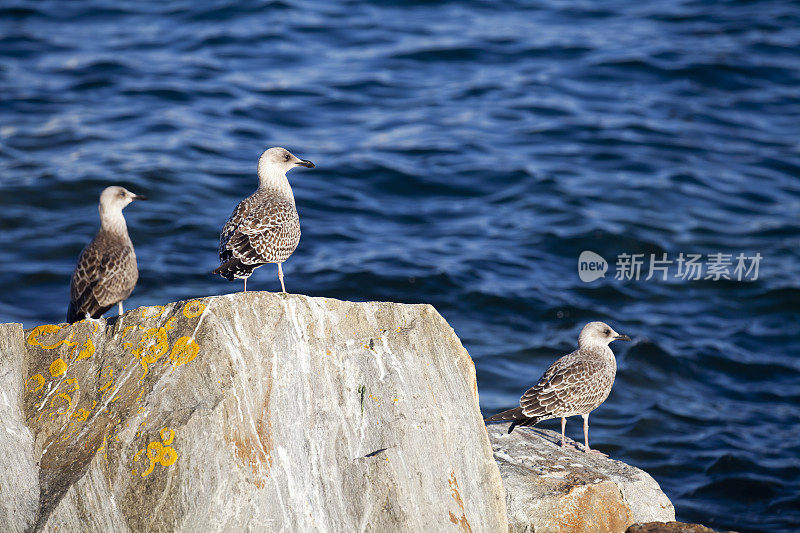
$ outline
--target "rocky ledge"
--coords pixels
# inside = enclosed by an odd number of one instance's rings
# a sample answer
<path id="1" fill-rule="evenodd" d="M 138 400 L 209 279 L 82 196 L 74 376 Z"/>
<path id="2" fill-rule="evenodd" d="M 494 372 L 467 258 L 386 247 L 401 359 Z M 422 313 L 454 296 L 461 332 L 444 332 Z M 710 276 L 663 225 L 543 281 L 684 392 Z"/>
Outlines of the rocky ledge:
<path id="1" fill-rule="evenodd" d="M 675 513 L 673 505 L 653 478 L 642 470 L 603 456 L 585 453 L 571 446 L 560 448 L 560 433 L 536 428 L 517 428 L 511 434 L 507 433 L 509 423 L 488 426 L 489 436 L 505 488 L 510 532 L 622 532 L 635 523 L 675 520 Z"/>
<path id="2" fill-rule="evenodd" d="M 601 524 L 670 519 L 671 505 L 648 475 L 617 462 L 575 453 L 563 457 L 548 435 L 526 431 L 504 438 L 502 427 L 490 429 L 494 452 L 479 412 L 474 365 L 453 331 L 432 306 L 355 302 L 251 292 L 135 309 L 116 319 L 39 326 L 23 331 L 21 324 L 0 324 L 0 425 L 0 531 L 226 531 L 230 530 L 345 531 L 509 531 L 506 504 L 513 531 L 601 531 Z M 552 529 L 533 515 L 576 507 L 569 529 Z M 609 506 L 616 486 L 625 506 L 610 507 L 606 514 L 623 513 L 618 521 L 587 514 L 587 506 Z"/>

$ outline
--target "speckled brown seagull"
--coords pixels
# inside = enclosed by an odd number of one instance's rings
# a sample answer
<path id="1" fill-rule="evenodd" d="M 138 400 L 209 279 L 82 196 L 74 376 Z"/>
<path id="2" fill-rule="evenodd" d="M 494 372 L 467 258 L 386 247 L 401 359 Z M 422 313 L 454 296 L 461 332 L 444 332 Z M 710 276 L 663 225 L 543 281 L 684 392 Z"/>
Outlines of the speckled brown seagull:
<path id="1" fill-rule="evenodd" d="M 70 283 L 70 300 L 67 316 L 67 322 L 72 323 L 85 318 L 97 319 L 117 303 L 119 315 L 123 312 L 122 302 L 130 295 L 138 280 L 138 270 L 135 252 L 127 230 L 126 222 L 121 210 L 134 200 L 143 200 L 147 197 L 135 194 L 120 186 L 110 186 L 103 191 L 100 197 L 99 208 L 101 227 L 94 239 L 82 250 Z"/>
<path id="2" fill-rule="evenodd" d="M 283 279 L 282 264 L 296 249 L 301 235 L 298 215 L 292 190 L 285 173 L 297 166 L 315 168 L 311 161 L 299 159 L 284 148 L 275 147 L 267 150 L 261 155 L 258 164 L 259 187 L 256 192 L 238 204 L 221 232 L 219 248 L 220 266 L 212 272 L 229 280 L 244 279 L 245 293 L 247 279 L 255 269 L 268 263 L 277 263 L 282 292 L 286 292 Z"/>
<path id="3" fill-rule="evenodd" d="M 630 340 L 629 336 L 616 333 L 611 327 L 602 322 L 591 322 L 584 327 L 579 335 L 578 349 L 554 362 L 546 371 L 536 384 L 525 392 L 520 400 L 520 406 L 500 413 L 484 420 L 488 422 L 513 420 L 507 432 L 512 432 L 516 425 L 531 426 L 543 420 L 561 417 L 561 447 L 565 446 L 565 426 L 567 416 L 582 415 L 584 423 L 585 452 L 603 454 L 599 451 L 590 449 L 588 441 L 588 414 L 603 403 L 610 393 L 616 374 L 616 359 L 608 344 L 615 340 Z"/>

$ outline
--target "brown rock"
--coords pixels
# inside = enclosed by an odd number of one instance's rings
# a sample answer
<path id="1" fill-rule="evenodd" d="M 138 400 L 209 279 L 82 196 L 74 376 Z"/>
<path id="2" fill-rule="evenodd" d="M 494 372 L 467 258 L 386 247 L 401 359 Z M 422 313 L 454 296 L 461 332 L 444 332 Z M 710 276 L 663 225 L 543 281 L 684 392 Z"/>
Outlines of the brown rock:
<path id="1" fill-rule="evenodd" d="M 631 525 L 626 531 L 626 533 L 717 533 L 716 531 L 702 525 L 673 521 L 668 522 L 652 522 L 636 524 Z M 736 532 L 730 531 L 726 533 L 734 533 Z"/>

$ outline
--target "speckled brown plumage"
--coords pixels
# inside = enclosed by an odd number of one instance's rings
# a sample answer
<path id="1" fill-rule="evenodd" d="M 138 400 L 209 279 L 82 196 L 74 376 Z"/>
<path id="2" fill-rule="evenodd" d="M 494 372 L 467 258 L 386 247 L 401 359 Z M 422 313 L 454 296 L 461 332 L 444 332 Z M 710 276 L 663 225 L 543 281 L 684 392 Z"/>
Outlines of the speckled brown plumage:
<path id="1" fill-rule="evenodd" d="M 138 268 L 134 249 L 129 238 L 101 229 L 94 239 L 84 248 L 79 257 L 77 266 L 72 277 L 70 287 L 70 302 L 66 320 L 71 323 L 83 319 L 88 313 L 91 318 L 98 318 L 119 302 L 125 300 L 132 292 L 138 280 Z"/>
<path id="2" fill-rule="evenodd" d="M 537 383 L 523 394 L 520 400 L 521 413 L 525 418 L 516 421 L 516 425 L 529 426 L 547 419 L 587 414 L 603 403 L 612 389 L 616 372 L 616 361 L 611 351 L 607 346 L 593 347 L 577 350 L 559 359 L 551 365 Z"/>
<path id="3" fill-rule="evenodd" d="M 307 160 L 301 160 L 283 148 L 274 147 L 263 152 L 259 159 L 258 168 L 259 187 L 256 192 L 238 204 L 221 231 L 219 249 L 220 266 L 213 271 L 230 281 L 244 278 L 244 290 L 247 290 L 247 279 L 257 267 L 273 262 L 278 265 L 278 274 L 282 291 L 286 291 L 283 279 L 282 263 L 293 253 L 299 242 L 301 234 L 298 214 L 295 205 L 293 192 L 285 173 L 297 166 L 314 168 L 314 164 Z"/>
<path id="4" fill-rule="evenodd" d="M 282 263 L 293 253 L 299 242 L 301 234 L 298 214 L 293 200 L 276 190 L 262 188 L 238 204 L 221 232 L 219 249 L 220 267 L 214 271 L 229 280 L 245 278 L 249 277 L 255 268 L 268 263 Z"/>
<path id="5" fill-rule="evenodd" d="M 120 186 L 110 186 L 103 191 L 100 197 L 99 209 L 101 228 L 92 241 L 82 250 L 70 284 L 70 301 L 67 313 L 67 321 L 72 323 L 88 316 L 95 319 L 100 317 L 116 303 L 122 313 L 122 303 L 132 292 L 138 280 L 138 270 L 135 252 L 127 230 L 127 226 L 121 210 L 134 200 L 145 200 L 145 196 L 137 195 Z"/>
<path id="6" fill-rule="evenodd" d="M 487 422 L 504 421 L 512 420 L 508 433 L 518 426 L 531 426 L 543 420 L 562 417 L 562 445 L 564 445 L 564 427 L 566 417 L 580 415 L 584 417 L 585 446 L 587 451 L 591 451 L 588 446 L 588 415 L 605 401 L 613 386 L 617 368 L 615 356 L 607 344 L 615 340 L 631 340 L 625 335 L 620 335 L 603 322 L 593 322 L 586 325 L 580 333 L 578 350 L 560 358 L 549 367 L 535 385 L 527 390 L 520 399 L 520 406 L 494 415 L 486 419 Z"/>

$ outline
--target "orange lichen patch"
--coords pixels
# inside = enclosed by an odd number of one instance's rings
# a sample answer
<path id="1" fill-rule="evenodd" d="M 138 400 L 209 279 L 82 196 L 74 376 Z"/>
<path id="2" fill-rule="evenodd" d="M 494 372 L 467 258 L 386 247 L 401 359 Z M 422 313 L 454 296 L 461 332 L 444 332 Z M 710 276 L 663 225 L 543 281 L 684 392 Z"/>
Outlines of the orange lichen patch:
<path id="1" fill-rule="evenodd" d="M 167 427 L 160 429 L 159 435 L 163 441 L 164 445 L 170 445 L 175 437 L 175 431 Z"/>
<path id="2" fill-rule="evenodd" d="M 27 343 L 33 346 L 40 346 L 45 349 L 53 349 L 64 343 L 65 339 L 61 339 L 56 341 L 52 339 L 46 341 L 41 338 L 43 337 L 47 337 L 61 330 L 61 326 L 53 324 L 47 324 L 35 327 L 27 337 Z"/>
<path id="3" fill-rule="evenodd" d="M 71 418 L 73 418 L 77 420 L 78 421 L 85 421 L 87 420 L 90 413 L 90 411 L 84 408 L 79 408 L 72 414 Z"/>
<path id="4" fill-rule="evenodd" d="M 175 436 L 175 431 L 165 427 L 159 433 L 162 442 L 154 441 L 150 442 L 147 446 L 139 450 L 134 454 L 133 461 L 135 464 L 146 451 L 146 455 L 149 460 L 149 465 L 146 470 L 142 472 L 141 477 L 148 477 L 153 471 L 156 464 L 160 464 L 166 467 L 170 466 L 176 462 L 178 458 L 177 451 L 170 446 Z M 135 467 L 131 469 L 133 475 L 138 475 Z"/>
<path id="5" fill-rule="evenodd" d="M 162 315 L 166 307 L 157 305 L 153 306 L 143 307 L 141 310 L 141 314 L 142 318 L 154 318 L 158 317 Z"/>
<path id="6" fill-rule="evenodd" d="M 95 347 L 93 343 L 92 339 L 87 339 L 78 354 L 76 361 L 91 357 L 95 352 Z"/>
<path id="7" fill-rule="evenodd" d="M 68 413 L 72 405 L 72 401 L 71 397 L 66 394 L 61 393 L 53 397 L 50 403 L 50 408 L 53 410 L 50 414 L 51 419 L 64 414 Z M 59 403 L 63 404 L 61 406 L 57 405 Z M 64 410 L 59 410 L 62 406 Z"/>
<path id="8" fill-rule="evenodd" d="M 462 515 L 458 518 L 453 512 L 449 512 L 450 521 L 460 527 L 466 533 L 471 533 L 472 531 L 471 527 L 466 517 L 463 500 L 461 496 L 457 480 L 454 471 L 451 471 L 451 475 L 448 481 L 451 492 L 451 496 L 455 501 L 459 507 Z"/>
<path id="9" fill-rule="evenodd" d="M 104 368 L 102 375 L 101 373 L 101 378 L 109 379 L 106 383 L 98 389 L 99 393 L 105 391 L 111 387 L 113 383 L 113 368 L 109 366 Z"/>
<path id="10" fill-rule="evenodd" d="M 49 373 L 50 371 L 51 376 L 55 377 L 59 376 L 63 374 L 67 371 L 67 364 L 62 358 L 58 358 L 52 362 L 49 368 Z"/>
<path id="11" fill-rule="evenodd" d="M 170 331 L 175 328 L 174 327 L 174 323 L 177 319 L 178 318 L 174 316 L 170 318 L 169 318 L 165 324 L 163 326 L 165 330 Z"/>
<path id="12" fill-rule="evenodd" d="M 37 392 L 43 388 L 45 381 L 44 377 L 40 374 L 37 374 L 30 377 L 26 382 L 26 388 L 28 392 Z"/>
<path id="13" fill-rule="evenodd" d="M 148 365 L 154 363 L 169 350 L 169 344 L 167 338 L 166 330 L 162 327 L 158 328 L 148 328 L 139 342 L 137 347 L 132 353 L 140 359 L 140 363 L 144 370 L 141 380 L 148 374 Z"/>
<path id="14" fill-rule="evenodd" d="M 201 315 L 205 311 L 206 307 L 204 304 L 196 300 L 191 301 L 187 302 L 182 311 L 185 317 L 189 318 L 193 318 Z"/>
<path id="15" fill-rule="evenodd" d="M 78 383 L 77 378 L 70 378 L 65 381 L 66 385 L 71 385 L 73 387 L 69 390 L 63 391 L 67 394 L 71 394 L 79 390 L 80 388 Z"/>
<path id="16" fill-rule="evenodd" d="M 624 531 L 635 522 L 630 508 L 622 501 L 619 490 L 613 482 L 602 482 L 597 484 L 573 486 L 569 491 L 559 502 L 559 507 L 552 512 L 552 529 L 560 532 L 571 533 L 606 532 L 611 533 L 619 531 Z"/>
<path id="17" fill-rule="evenodd" d="M 192 338 L 185 336 L 176 339 L 169 357 L 173 364 L 178 365 L 189 363 L 199 354 L 199 346 Z"/>

